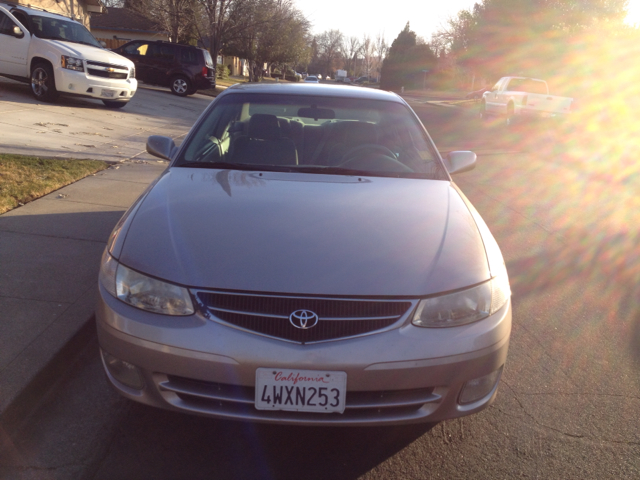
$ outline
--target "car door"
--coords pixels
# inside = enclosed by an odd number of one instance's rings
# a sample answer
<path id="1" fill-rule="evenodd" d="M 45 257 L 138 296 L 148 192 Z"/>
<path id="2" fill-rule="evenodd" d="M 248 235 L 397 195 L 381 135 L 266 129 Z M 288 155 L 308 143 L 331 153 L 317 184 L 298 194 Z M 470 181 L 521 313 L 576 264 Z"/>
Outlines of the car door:
<path id="1" fill-rule="evenodd" d="M 485 96 L 485 104 L 487 112 L 499 112 L 500 110 L 499 97 L 502 85 L 509 80 L 504 78 L 499 80 Z"/>
<path id="2" fill-rule="evenodd" d="M 153 78 L 152 83 L 160 85 L 167 85 L 169 82 L 170 75 L 176 61 L 177 48 L 173 45 L 162 43 L 154 43 L 150 45 L 150 49 L 148 56 L 149 74 Z"/>
<path id="3" fill-rule="evenodd" d="M 29 31 L 8 13 L 0 8 L 0 73 L 18 77 L 29 77 L 27 62 L 30 41 L 31 37 Z M 17 28 L 23 33 L 16 34 L 15 28 Z"/>
<path id="4" fill-rule="evenodd" d="M 148 55 L 149 51 L 150 43 L 143 41 L 132 41 L 114 50 L 117 53 L 129 59 L 134 63 L 136 71 L 136 78 L 146 83 L 150 83 L 148 79 L 149 77 L 149 59 Z"/>

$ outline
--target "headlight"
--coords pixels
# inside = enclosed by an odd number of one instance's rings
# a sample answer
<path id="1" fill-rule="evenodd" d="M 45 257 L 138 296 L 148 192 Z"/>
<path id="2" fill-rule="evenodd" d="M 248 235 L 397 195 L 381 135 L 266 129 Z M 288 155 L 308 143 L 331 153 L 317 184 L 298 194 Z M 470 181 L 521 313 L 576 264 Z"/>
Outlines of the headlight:
<path id="1" fill-rule="evenodd" d="M 78 58 L 62 55 L 61 58 L 61 63 L 62 67 L 68 69 L 78 71 L 84 71 L 83 60 Z"/>
<path id="2" fill-rule="evenodd" d="M 455 293 L 424 299 L 418 305 L 412 321 L 413 325 L 430 328 L 451 327 L 469 324 L 483 319 L 494 313 L 506 304 L 510 296 L 510 289 L 506 269 L 504 273 L 480 285 Z"/>
<path id="3" fill-rule="evenodd" d="M 135 66 L 131 68 L 129 78 L 135 78 Z"/>
<path id="4" fill-rule="evenodd" d="M 107 291 L 117 298 L 126 303 L 140 309 L 160 314 L 181 316 L 194 314 L 193 304 L 188 289 L 152 278 L 130 269 L 118 263 L 106 250 L 103 255 L 100 273 L 100 281 Z"/>

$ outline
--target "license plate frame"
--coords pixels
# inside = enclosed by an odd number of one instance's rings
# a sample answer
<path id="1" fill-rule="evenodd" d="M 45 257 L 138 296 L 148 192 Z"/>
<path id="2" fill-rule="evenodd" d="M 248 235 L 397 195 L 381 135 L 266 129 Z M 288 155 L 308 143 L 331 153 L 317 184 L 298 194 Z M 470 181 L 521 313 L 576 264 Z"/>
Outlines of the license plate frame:
<path id="1" fill-rule="evenodd" d="M 114 98 L 116 93 L 116 91 L 115 90 L 107 89 L 102 89 L 101 92 L 101 97 L 108 98 Z"/>
<path id="2" fill-rule="evenodd" d="M 255 408 L 259 410 L 288 411 L 319 413 L 344 413 L 346 405 L 347 381 L 347 372 L 270 368 L 257 368 L 256 372 L 255 393 Z"/>

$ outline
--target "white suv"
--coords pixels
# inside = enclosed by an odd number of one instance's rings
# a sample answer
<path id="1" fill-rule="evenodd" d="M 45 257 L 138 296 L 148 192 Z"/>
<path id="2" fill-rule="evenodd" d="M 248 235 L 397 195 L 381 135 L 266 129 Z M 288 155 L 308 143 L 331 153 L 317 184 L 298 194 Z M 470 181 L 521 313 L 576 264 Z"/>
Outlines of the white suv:
<path id="1" fill-rule="evenodd" d="M 108 108 L 121 108 L 132 98 L 137 89 L 134 65 L 131 61 L 104 48 L 82 24 L 68 17 L 26 7 L 0 4 L 0 75 L 31 84 L 32 92 L 39 101 L 54 101 L 60 93 L 80 95 L 102 100 Z"/>

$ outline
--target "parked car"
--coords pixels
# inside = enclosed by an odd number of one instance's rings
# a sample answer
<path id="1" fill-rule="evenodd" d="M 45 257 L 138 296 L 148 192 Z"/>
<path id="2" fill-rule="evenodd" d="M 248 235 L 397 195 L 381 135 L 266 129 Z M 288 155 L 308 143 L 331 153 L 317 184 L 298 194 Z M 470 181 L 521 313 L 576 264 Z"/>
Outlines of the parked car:
<path id="1" fill-rule="evenodd" d="M 134 40 L 114 49 L 115 52 L 133 61 L 136 67 L 137 78 L 145 83 L 169 87 L 173 93 L 179 96 L 187 96 L 195 93 L 200 89 L 214 88 L 216 84 L 214 64 L 210 54 L 207 50 L 187 45 L 183 45 L 161 41 L 152 41 Z"/>
<path id="2" fill-rule="evenodd" d="M 319 81 L 318 77 L 309 75 L 310 76 L 305 77 L 304 82 L 309 83 L 319 83 Z"/>
<path id="3" fill-rule="evenodd" d="M 366 76 L 360 76 L 354 80 L 354 83 L 358 84 L 362 84 L 370 81 L 370 78 Z"/>
<path id="4" fill-rule="evenodd" d="M 502 77 L 491 89 L 483 93 L 480 108 L 480 117 L 484 119 L 489 116 L 496 116 L 504 118 L 507 125 L 511 125 L 518 119 L 525 119 L 554 118 L 564 119 L 568 117 L 572 110 L 573 98 L 550 95 L 546 81 L 527 77 Z"/>
<path id="5" fill-rule="evenodd" d="M 337 82 L 345 82 L 347 78 L 347 71 L 345 70 L 340 70 L 340 69 L 336 71 L 335 80 Z"/>
<path id="6" fill-rule="evenodd" d="M 170 137 L 148 137 L 147 152 L 170 161 L 169 167 L 121 218 L 110 237 L 101 262 L 96 317 L 102 360 L 109 382 L 126 398 L 158 407 L 217 418 L 301 425 L 393 425 L 439 421 L 478 412 L 493 402 L 507 354 L 511 325 L 510 288 L 502 252 L 480 216 L 449 176 L 475 167 L 474 152 L 453 152 L 443 159 L 415 114 L 402 98 L 389 92 L 332 85 L 246 84 L 229 87 L 206 109 L 178 149 Z"/>
<path id="7" fill-rule="evenodd" d="M 137 90 L 134 66 L 131 61 L 104 48 L 82 24 L 70 18 L 33 8 L 0 3 L 0 75 L 30 84 L 33 95 L 40 101 L 53 102 L 61 93 L 88 97 L 102 100 L 108 108 L 121 108 L 129 102 Z"/>

